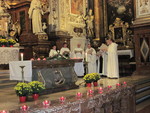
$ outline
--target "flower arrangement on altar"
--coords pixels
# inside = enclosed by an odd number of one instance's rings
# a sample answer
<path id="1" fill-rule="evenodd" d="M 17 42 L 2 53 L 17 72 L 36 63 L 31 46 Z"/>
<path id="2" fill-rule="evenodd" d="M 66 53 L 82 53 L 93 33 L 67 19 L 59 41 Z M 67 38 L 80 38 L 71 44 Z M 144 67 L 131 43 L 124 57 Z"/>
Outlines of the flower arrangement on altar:
<path id="1" fill-rule="evenodd" d="M 32 94 L 38 94 L 42 92 L 45 88 L 44 84 L 41 82 L 37 81 L 33 81 L 29 83 L 30 86 L 32 90 Z"/>
<path id="2" fill-rule="evenodd" d="M 13 45 L 17 43 L 16 42 L 14 39 L 8 39 L 8 41 L 9 45 Z"/>
<path id="3" fill-rule="evenodd" d="M 28 96 L 32 91 L 31 87 L 28 83 L 20 82 L 14 87 L 14 88 L 16 92 L 17 95 L 20 96 Z"/>
<path id="4" fill-rule="evenodd" d="M 98 73 L 89 73 L 91 74 L 86 74 L 83 78 L 86 83 L 89 84 L 87 83 L 92 83 L 93 81 L 93 83 L 97 82 L 100 78 L 100 74 Z M 91 85 L 88 86 L 91 87 Z M 93 85 L 96 86 L 98 85 Z"/>
<path id="5" fill-rule="evenodd" d="M 0 44 L 2 45 L 6 45 L 8 42 L 8 40 L 6 39 L 0 39 Z"/>

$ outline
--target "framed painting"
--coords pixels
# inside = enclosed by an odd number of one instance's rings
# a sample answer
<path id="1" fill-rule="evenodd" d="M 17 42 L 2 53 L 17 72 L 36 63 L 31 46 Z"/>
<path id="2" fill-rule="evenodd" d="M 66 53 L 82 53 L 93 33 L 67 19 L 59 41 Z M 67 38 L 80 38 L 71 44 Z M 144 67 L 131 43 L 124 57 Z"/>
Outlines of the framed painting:
<path id="1" fill-rule="evenodd" d="M 84 4 L 84 0 L 70 0 L 71 6 L 71 14 L 80 15 L 84 13 L 84 6 L 83 8 Z"/>
<path id="2" fill-rule="evenodd" d="M 133 3 L 135 3 L 136 17 L 137 18 L 142 18 L 150 16 L 150 0 L 135 0 L 135 2 Z"/>

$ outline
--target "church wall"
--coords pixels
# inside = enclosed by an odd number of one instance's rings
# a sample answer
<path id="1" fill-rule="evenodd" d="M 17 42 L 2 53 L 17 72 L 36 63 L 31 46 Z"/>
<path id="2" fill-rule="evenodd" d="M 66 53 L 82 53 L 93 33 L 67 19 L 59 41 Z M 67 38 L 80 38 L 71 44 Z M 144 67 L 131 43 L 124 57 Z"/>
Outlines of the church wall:
<path id="1" fill-rule="evenodd" d="M 76 46 L 77 43 L 82 42 L 82 47 L 84 48 L 85 43 L 86 39 L 85 23 L 82 17 L 82 15 L 85 15 L 86 13 L 87 1 L 85 0 L 49 0 L 50 6 L 49 24 L 49 32 L 61 31 L 66 32 L 71 36 L 74 37 L 71 40 L 71 45 L 70 47 L 72 51 Z"/>

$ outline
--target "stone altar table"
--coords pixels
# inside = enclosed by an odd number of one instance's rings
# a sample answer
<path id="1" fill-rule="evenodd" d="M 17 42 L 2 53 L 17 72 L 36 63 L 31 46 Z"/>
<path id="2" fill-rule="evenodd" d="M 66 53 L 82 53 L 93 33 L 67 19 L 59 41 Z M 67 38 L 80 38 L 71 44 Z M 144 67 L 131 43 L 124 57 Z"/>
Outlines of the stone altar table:
<path id="1" fill-rule="evenodd" d="M 77 80 L 77 76 L 73 68 L 74 68 L 74 65 L 75 61 L 73 60 L 49 60 L 51 61 L 47 60 L 43 61 L 42 60 L 40 61 L 32 61 L 32 80 L 37 80 L 43 82 L 45 85 L 46 89 L 51 89 L 53 90 L 49 90 L 53 92 L 60 90 L 66 89 L 77 88 L 77 85 L 76 87 L 75 83 Z"/>

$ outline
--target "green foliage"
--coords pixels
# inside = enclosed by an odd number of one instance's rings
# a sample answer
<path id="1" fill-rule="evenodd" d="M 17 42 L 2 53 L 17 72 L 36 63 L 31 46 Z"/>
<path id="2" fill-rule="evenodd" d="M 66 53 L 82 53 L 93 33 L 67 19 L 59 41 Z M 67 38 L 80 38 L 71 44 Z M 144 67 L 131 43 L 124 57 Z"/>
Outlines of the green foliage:
<path id="1" fill-rule="evenodd" d="M 43 89 L 44 91 L 45 87 L 42 82 L 37 81 L 33 81 L 29 83 L 30 86 L 32 90 L 33 95 L 34 94 L 38 94 L 42 92 Z"/>
<path id="2" fill-rule="evenodd" d="M 13 39 L 8 39 L 9 44 L 16 44 L 16 41 Z"/>
<path id="3" fill-rule="evenodd" d="M 95 82 L 99 80 L 100 78 L 100 74 L 98 73 L 89 73 L 91 74 L 86 74 L 83 78 L 87 84 L 88 83 Z"/>
<path id="4" fill-rule="evenodd" d="M 17 95 L 20 96 L 28 96 L 32 91 L 31 86 L 27 83 L 19 82 L 14 88 L 16 92 Z"/>

